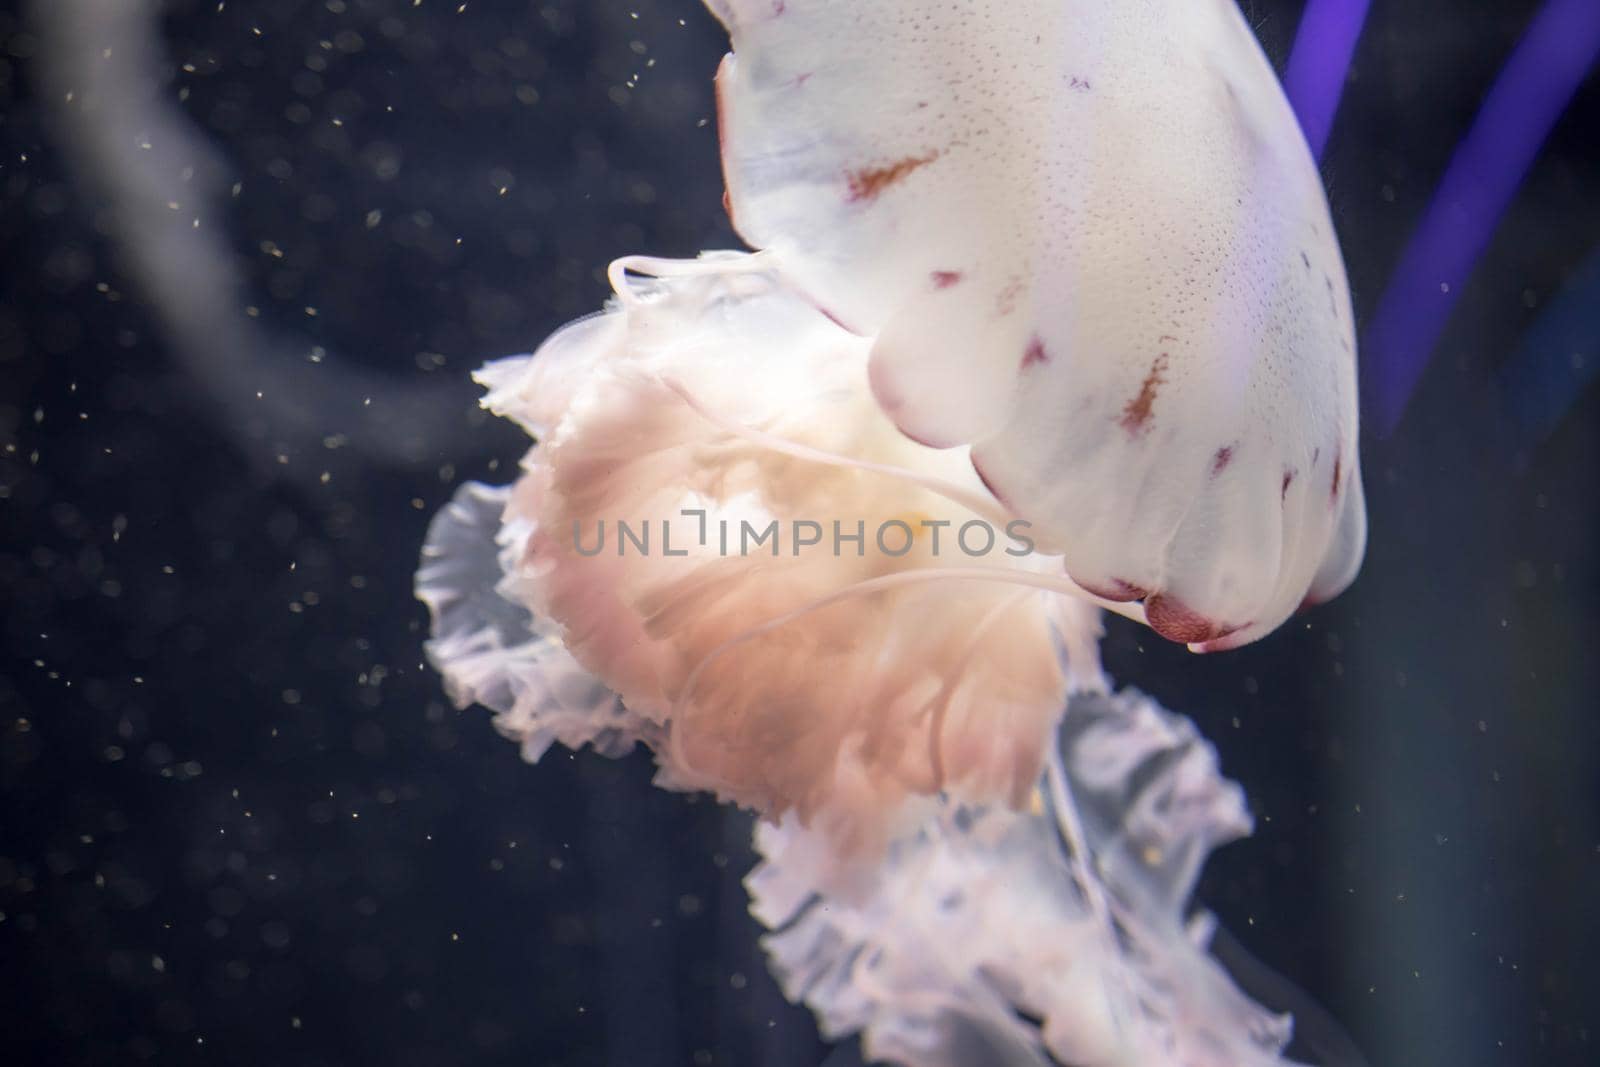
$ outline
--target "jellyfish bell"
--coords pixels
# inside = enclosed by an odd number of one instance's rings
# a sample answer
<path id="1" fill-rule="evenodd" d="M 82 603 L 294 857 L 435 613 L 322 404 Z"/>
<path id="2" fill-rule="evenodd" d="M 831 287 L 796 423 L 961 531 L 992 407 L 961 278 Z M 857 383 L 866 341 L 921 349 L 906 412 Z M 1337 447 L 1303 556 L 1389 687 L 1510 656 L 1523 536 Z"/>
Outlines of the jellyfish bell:
<path id="1" fill-rule="evenodd" d="M 869 378 L 875 399 L 906 436 L 929 447 L 961 447 L 998 501 L 1034 526 L 1042 548 L 1060 553 L 1072 580 L 1105 600 L 1129 603 L 1158 633 L 1202 651 L 1234 647 L 1267 634 L 1302 605 L 1332 598 L 1353 580 L 1364 551 L 1366 521 L 1359 468 L 1355 344 L 1346 274 L 1315 164 L 1267 60 L 1232 0 L 1147 0 L 1129 4 L 997 0 L 961 5 L 833 0 L 707 0 L 734 42 L 717 78 L 727 201 L 734 227 L 831 318 L 871 341 Z"/>

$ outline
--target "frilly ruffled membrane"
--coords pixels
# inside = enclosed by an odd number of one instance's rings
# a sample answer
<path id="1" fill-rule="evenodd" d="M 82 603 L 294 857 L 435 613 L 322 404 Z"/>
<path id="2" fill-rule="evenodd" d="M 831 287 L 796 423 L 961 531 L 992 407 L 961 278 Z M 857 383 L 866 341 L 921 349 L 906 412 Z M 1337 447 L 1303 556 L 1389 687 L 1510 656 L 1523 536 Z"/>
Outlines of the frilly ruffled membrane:
<path id="1" fill-rule="evenodd" d="M 541 622 L 515 598 L 515 556 L 528 535 L 524 525 L 501 520 L 512 489 L 467 482 L 431 523 L 416 579 L 417 596 L 428 606 L 433 622 L 427 656 L 441 671 L 448 695 L 459 708 L 479 704 L 496 712 L 495 725 L 507 737 L 520 742 L 523 758 L 535 764 L 555 742 L 575 751 L 588 745 L 605 756 L 620 757 L 642 742 L 655 747 L 661 740 L 660 731 L 626 710 L 615 694 L 573 661 L 547 621 Z"/>
<path id="2" fill-rule="evenodd" d="M 1209 914 L 1184 919 L 1194 880 L 1210 848 L 1248 834 L 1251 826 L 1238 786 L 1218 776 L 1214 752 L 1190 723 L 1134 689 L 1073 696 L 1059 736 L 1058 760 L 1043 786 L 1054 798 L 1033 814 L 944 803 L 917 832 L 897 842 L 868 880 L 849 894 L 817 894 L 812 887 L 829 862 L 812 834 L 789 822 L 759 827 L 755 842 L 765 861 L 747 878 L 756 917 L 774 931 L 764 941 L 784 993 L 813 1007 L 826 1037 L 861 1034 L 866 1060 L 929 1067 L 1088 1065 L 1239 1067 L 1289 1063 L 1281 1054 L 1291 1035 L 1290 1018 L 1270 1013 L 1244 995 L 1206 950 L 1212 927 Z"/>
<path id="3" fill-rule="evenodd" d="M 510 490 L 467 487 L 441 518 L 427 549 L 418 591 L 441 619 L 430 651 L 457 693 L 503 709 L 536 752 L 551 742 L 651 743 L 666 787 L 703 790 L 775 818 L 793 810 L 809 824 L 826 825 L 842 857 L 871 858 L 898 832 L 920 799 L 943 793 L 967 802 L 1024 805 L 1039 774 L 1046 743 L 1069 685 L 1100 685 L 1097 611 L 1061 572 L 1059 559 L 1026 550 L 963 456 L 906 440 L 871 401 L 865 344 L 794 293 L 755 256 L 721 253 L 693 261 L 623 260 L 612 269 L 617 296 L 606 312 L 563 329 L 533 356 L 499 361 L 481 372 L 488 408 L 520 422 L 537 440 Z M 530 616 L 533 638 L 508 635 L 500 607 L 470 632 L 452 623 L 489 588 Z M 460 545 L 493 540 L 497 556 L 466 573 Z M 590 712 L 602 713 L 605 733 L 590 738 Z M 599 693 L 599 682 L 621 698 L 620 708 Z"/>
<path id="4" fill-rule="evenodd" d="M 536 354 L 487 367 L 488 407 L 521 422 L 538 440 L 514 486 L 465 485 L 431 525 L 416 585 L 434 620 L 427 651 L 457 705 L 484 704 L 532 762 L 556 743 L 618 756 L 642 742 L 655 753 L 663 787 L 708 790 L 766 815 L 754 842 L 765 861 L 746 879 L 773 968 L 787 995 L 810 1006 L 830 1039 L 860 1033 L 868 1058 L 920 1067 L 1004 1064 L 1085 1067 L 1242 1067 L 1282 1063 L 1291 1023 L 1249 1000 L 1208 953 L 1209 917 L 1187 918 L 1192 886 L 1209 850 L 1251 830 L 1240 789 L 1218 775 L 1214 752 L 1189 723 L 1132 689 L 1110 694 L 1097 662 L 1098 610 L 1058 574 L 1053 558 L 942 561 L 923 546 L 907 559 L 728 558 L 705 549 L 681 558 L 575 558 L 553 548 L 551 524 L 631 505 L 660 510 L 690 499 L 710 509 L 790 518 L 825 505 L 877 514 L 983 515 L 989 503 L 964 462 L 901 439 L 869 402 L 864 345 L 762 271 L 759 257 L 719 256 L 689 264 L 631 263 L 674 276 L 636 287 L 624 262 L 612 272 L 619 295 L 605 313 L 568 327 Z"/>

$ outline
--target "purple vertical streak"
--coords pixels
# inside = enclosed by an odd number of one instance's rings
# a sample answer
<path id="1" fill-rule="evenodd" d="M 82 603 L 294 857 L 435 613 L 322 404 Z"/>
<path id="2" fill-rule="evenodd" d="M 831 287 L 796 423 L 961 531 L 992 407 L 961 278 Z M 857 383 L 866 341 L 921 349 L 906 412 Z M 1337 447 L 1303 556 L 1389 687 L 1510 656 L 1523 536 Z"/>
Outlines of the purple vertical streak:
<path id="1" fill-rule="evenodd" d="M 1364 368 L 1368 405 L 1380 434 L 1388 434 L 1398 422 L 1468 276 L 1543 143 L 1600 52 L 1600 0 L 1548 0 L 1492 88 L 1467 137 L 1458 148 L 1429 209 L 1406 250 L 1366 334 Z"/>
<path id="2" fill-rule="evenodd" d="M 1370 0 L 1308 0 L 1297 33 L 1285 78 L 1285 88 L 1314 156 L 1321 159 L 1338 108 L 1353 53 L 1367 14 Z"/>

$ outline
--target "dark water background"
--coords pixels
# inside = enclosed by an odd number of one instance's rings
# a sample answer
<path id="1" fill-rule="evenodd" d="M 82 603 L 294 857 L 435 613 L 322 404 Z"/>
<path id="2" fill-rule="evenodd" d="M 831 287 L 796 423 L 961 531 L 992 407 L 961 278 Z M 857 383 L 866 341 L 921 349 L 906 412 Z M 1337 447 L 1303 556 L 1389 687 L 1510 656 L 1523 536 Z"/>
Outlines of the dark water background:
<path id="1" fill-rule="evenodd" d="M 272 406 L 231 408 L 177 350 L 139 269 L 118 251 L 105 191 L 120 175 L 80 173 L 53 118 L 40 39 L 16 14 L 0 13 L 0 248 L 0 640 L 0 1064 L 816 1064 L 827 1054 L 805 1012 L 783 1005 L 761 963 L 738 880 L 750 863 L 742 818 L 648 786 L 648 763 L 557 753 L 530 769 L 479 710 L 450 710 L 419 654 L 426 618 L 409 590 L 426 520 L 465 476 L 504 481 L 525 441 L 476 413 L 467 373 L 485 358 L 524 350 L 604 299 L 603 265 L 625 251 L 679 256 L 735 243 L 721 211 L 711 77 L 726 41 L 694 1 L 215 0 L 174 5 L 162 23 L 169 93 L 216 146 L 237 195 L 208 217 L 246 286 L 225 318 L 253 317 L 281 364 L 356 370 L 377 384 L 424 391 L 438 416 L 406 455 L 358 448 L 361 397 L 332 387 L 290 394 L 311 436 Z M 1519 432 L 1505 415 L 1504 369 L 1525 333 L 1600 245 L 1600 88 L 1592 77 L 1558 126 L 1470 283 L 1399 431 L 1363 444 L 1373 532 L 1364 574 L 1350 593 L 1247 650 L 1198 659 L 1115 621 L 1105 649 L 1111 671 L 1195 718 L 1249 794 L 1260 828 L 1213 859 L 1199 894 L 1244 945 L 1332 1010 L 1376 1065 L 1586 1065 L 1600 1062 L 1600 728 L 1597 724 L 1600 395 L 1580 392 L 1549 436 Z M 1525 0 L 1376 3 L 1324 167 L 1360 315 L 1367 316 L 1490 82 L 1536 7 Z M 1261 1 L 1246 10 L 1281 68 L 1301 5 Z"/>

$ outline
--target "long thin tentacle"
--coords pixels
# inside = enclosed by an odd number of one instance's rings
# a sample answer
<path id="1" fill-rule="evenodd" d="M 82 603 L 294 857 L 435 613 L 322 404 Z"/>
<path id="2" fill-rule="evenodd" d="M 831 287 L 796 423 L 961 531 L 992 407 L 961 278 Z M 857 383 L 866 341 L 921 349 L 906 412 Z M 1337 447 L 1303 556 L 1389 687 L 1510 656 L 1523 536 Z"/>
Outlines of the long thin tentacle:
<path id="1" fill-rule="evenodd" d="M 1002 616 L 1020 603 L 1027 593 L 1018 593 L 1005 598 L 989 610 L 973 629 L 959 658 L 942 684 L 930 709 L 930 725 L 928 738 L 930 766 L 936 791 L 942 791 L 945 786 L 942 740 L 943 728 L 956 693 L 967 678 L 966 669 L 975 657 L 984 637 Z"/>
<path id="2" fill-rule="evenodd" d="M 630 273 L 658 277 L 695 277 L 717 275 L 761 273 L 770 269 L 769 254 L 764 252 L 742 253 L 732 251 L 724 253 L 703 253 L 700 258 L 688 260 L 640 255 L 619 257 L 608 264 L 607 279 L 620 301 L 627 305 L 637 305 L 642 297 L 628 281 Z"/>
<path id="3" fill-rule="evenodd" d="M 731 420 L 704 405 L 681 383 L 667 378 L 663 383 L 681 398 L 695 412 L 719 428 L 772 451 L 828 465 L 882 474 L 908 482 L 935 493 L 1001 526 L 1013 520 L 996 502 L 980 493 L 946 480 L 894 465 L 877 463 L 808 446 Z"/>
<path id="4" fill-rule="evenodd" d="M 1053 575 L 1030 571 L 980 567 L 962 568 L 918 568 L 865 579 L 820 597 L 767 621 L 752 626 L 714 648 L 703 657 L 690 672 L 672 703 L 671 716 L 675 719 L 681 714 L 700 676 L 710 664 L 733 649 L 819 610 L 849 599 L 935 581 L 988 581 L 1015 585 L 1089 599 L 1095 599 L 1064 575 Z"/>
<path id="5" fill-rule="evenodd" d="M 877 463 L 812 447 L 739 423 L 709 408 L 680 383 L 670 378 L 662 382 L 683 400 L 692 410 L 719 428 L 761 447 L 798 458 L 833 466 L 872 472 L 909 482 L 945 498 L 998 525 L 1007 525 L 1014 518 L 989 497 L 946 480 L 894 465 Z M 1112 601 L 1088 592 L 1063 572 L 1055 576 L 1032 572 L 968 568 L 933 571 L 931 577 L 955 575 L 958 570 L 979 570 L 997 580 L 1009 580 L 1001 576 L 1009 574 L 1033 574 L 1049 585 L 1037 585 L 1096 605 L 1139 623 L 1145 623 L 1142 604 Z"/>

